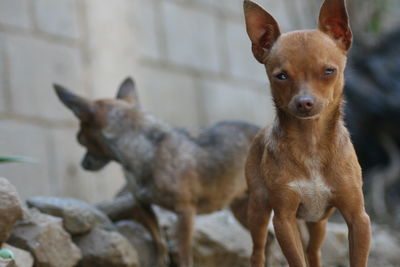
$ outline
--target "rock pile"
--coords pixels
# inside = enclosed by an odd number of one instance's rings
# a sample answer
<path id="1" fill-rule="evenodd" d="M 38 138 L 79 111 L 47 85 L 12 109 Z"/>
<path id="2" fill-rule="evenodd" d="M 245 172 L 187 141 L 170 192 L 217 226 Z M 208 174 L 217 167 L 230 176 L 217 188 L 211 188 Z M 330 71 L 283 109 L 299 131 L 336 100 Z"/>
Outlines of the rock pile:
<path id="1" fill-rule="evenodd" d="M 19 196 L 14 186 L 9 183 L 7 179 L 0 177 L 0 230 L 1 228 L 0 237 L 0 244 L 2 244 L 7 240 L 12 229 L 14 225 L 17 220 L 22 218 L 23 214 L 22 204 L 20 200 Z"/>
<path id="2" fill-rule="evenodd" d="M 74 238 L 74 240 L 81 250 L 82 252 L 82 260 L 80 266 L 85 267 L 107 267 L 111 266 L 120 267 L 134 267 L 139 266 L 138 256 L 136 251 L 125 237 L 118 232 L 112 231 L 107 231 L 96 227 L 89 232 L 88 234 Z"/>
<path id="3" fill-rule="evenodd" d="M 9 249 L 14 258 L 0 258 L 0 266 L 19 267 L 70 267 L 74 266 L 89 267 L 151 267 L 155 266 L 155 247 L 150 235 L 144 227 L 132 219 L 133 198 L 124 194 L 112 201 L 93 206 L 77 199 L 53 197 L 34 197 L 27 200 L 27 207 L 22 204 L 14 187 L 5 178 L 0 178 L 0 233 L 2 249 Z M 252 244 L 249 233 L 236 221 L 230 211 L 225 210 L 208 215 L 197 216 L 193 239 L 193 254 L 196 267 L 248 267 Z M 400 239 L 388 229 L 375 225 L 373 229 L 373 239 L 370 266 L 394 266 L 400 262 Z M 330 223 L 322 250 L 324 266 L 348 266 L 347 227 L 344 223 Z M 177 246 L 175 239 L 176 216 L 172 213 L 156 207 L 156 213 L 168 243 L 171 259 L 171 266 L 177 266 Z M 288 266 L 276 241 L 273 237 L 270 243 L 271 251 L 267 258 L 271 267 Z"/>
<path id="4" fill-rule="evenodd" d="M 4 259 L 0 257 L 0 266 L 25 267 L 70 267 L 74 266 L 91 267 L 113 266 L 140 267 L 136 250 L 128 240 L 119 232 L 113 222 L 101 211 L 95 207 L 77 199 L 52 197 L 33 197 L 27 200 L 27 207 L 22 204 L 14 187 L 5 178 L 0 178 L 0 238 L 2 249 L 9 249 L 13 255 L 13 258 Z"/>
<path id="5" fill-rule="evenodd" d="M 26 216 L 22 220 L 18 221 L 8 241 L 11 245 L 31 252 L 35 259 L 36 266 L 47 266 L 62 267 L 75 266 L 81 258 L 81 253 L 77 246 L 72 242 L 71 237 L 64 229 L 60 218 L 45 214 L 41 214 L 38 210 L 33 209 L 26 212 Z"/>
<path id="6" fill-rule="evenodd" d="M 79 261 L 79 266 L 86 267 L 104 267 L 108 266 L 125 267 L 135 267 L 139 266 L 138 256 L 136 251 L 125 237 L 119 233 L 114 225 L 106 215 L 95 207 L 77 199 L 53 197 L 32 197 L 27 200 L 27 205 L 49 215 L 45 215 L 51 217 L 56 216 L 59 223 L 63 222 L 63 231 L 67 232 L 68 238 L 62 239 L 69 244 L 63 244 L 68 248 L 71 243 L 79 253 L 77 256 L 72 250 L 63 252 L 70 255 L 69 261 L 63 261 L 65 265 L 52 264 L 42 266 L 75 266 Z M 38 257 L 40 256 L 31 249 L 29 249 L 33 254 L 37 262 L 40 262 Z M 19 231 L 17 226 L 12 236 L 16 235 Z M 59 257 L 59 255 L 55 254 L 54 257 Z M 54 239 L 54 243 L 62 243 L 55 241 Z"/>
<path id="7" fill-rule="evenodd" d="M 71 234 L 84 234 L 96 227 L 108 230 L 115 230 L 115 227 L 107 216 L 96 208 L 80 200 L 70 198 L 48 197 L 32 197 L 27 200 L 28 207 L 33 207 L 44 213 L 62 218 L 64 228 Z"/>
<path id="8" fill-rule="evenodd" d="M 15 247 L 5 243 L 9 238 L 12 231 L 17 221 L 23 217 L 23 206 L 19 196 L 15 188 L 7 179 L 0 177 L 0 245 L 1 249 L 6 249 L 10 250 L 13 255 L 14 259 L 10 258 L 0 258 L 0 266 L 6 266 L 31 267 L 33 264 L 33 259 L 30 253 L 24 250 Z"/>

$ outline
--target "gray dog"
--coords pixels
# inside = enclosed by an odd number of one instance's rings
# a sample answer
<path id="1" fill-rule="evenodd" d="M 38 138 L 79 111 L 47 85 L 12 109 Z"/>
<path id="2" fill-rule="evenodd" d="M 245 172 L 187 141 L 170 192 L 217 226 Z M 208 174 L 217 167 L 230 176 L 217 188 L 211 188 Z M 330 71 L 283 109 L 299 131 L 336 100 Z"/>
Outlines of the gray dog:
<path id="1" fill-rule="evenodd" d="M 155 204 L 177 213 L 178 218 L 177 235 L 179 247 L 179 266 L 184 267 L 192 266 L 191 243 L 193 226 L 195 215 L 214 212 L 230 205 L 237 219 L 246 227 L 247 207 L 247 188 L 244 176 L 244 163 L 251 141 L 259 130 L 257 126 L 238 121 L 224 121 L 202 130 L 195 137 L 182 129 L 174 128 L 143 112 L 139 103 L 134 83 L 129 77 L 123 82 L 118 91 L 116 99 L 106 99 L 91 101 L 76 95 L 58 85 L 53 86 L 61 101 L 73 112 L 80 121 L 81 126 L 77 137 L 80 144 L 88 149 L 81 164 L 86 170 L 97 171 L 113 160 L 120 163 L 123 167 L 129 189 L 139 204 L 143 218 L 140 220 L 152 235 L 157 247 L 159 266 L 165 266 L 167 259 L 167 251 L 161 237 L 157 219 L 150 205 Z"/>

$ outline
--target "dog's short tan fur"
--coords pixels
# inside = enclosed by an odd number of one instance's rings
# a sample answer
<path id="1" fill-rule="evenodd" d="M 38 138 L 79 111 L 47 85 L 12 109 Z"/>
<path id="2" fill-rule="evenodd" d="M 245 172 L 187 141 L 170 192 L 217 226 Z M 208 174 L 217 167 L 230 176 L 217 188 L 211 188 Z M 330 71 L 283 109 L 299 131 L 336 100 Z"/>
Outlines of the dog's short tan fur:
<path id="1" fill-rule="evenodd" d="M 77 140 L 88 150 L 81 164 L 85 169 L 95 171 L 100 169 L 113 160 L 122 165 L 129 188 L 138 204 L 135 218 L 141 221 L 151 233 L 157 245 L 158 253 L 158 266 L 165 266 L 167 251 L 162 241 L 157 220 L 151 205 L 155 204 L 175 212 L 178 216 L 177 234 L 179 253 L 179 266 L 184 267 L 192 266 L 191 239 L 195 215 L 214 212 L 230 205 L 236 217 L 242 224 L 246 225 L 247 187 L 244 175 L 244 162 L 252 140 L 260 128 L 241 121 L 224 121 L 201 130 L 194 136 L 184 129 L 174 128 L 143 111 L 140 105 L 136 89 L 132 80 L 128 78 L 121 86 L 115 99 L 106 99 L 91 101 L 78 96 L 59 86 L 55 86 L 56 92 L 63 103 L 74 112 L 79 119 L 81 125 Z"/>
<path id="2" fill-rule="evenodd" d="M 246 176 L 250 193 L 248 221 L 253 241 L 252 267 L 264 266 L 264 250 L 270 213 L 274 211 L 273 223 L 278 241 L 290 266 L 321 266 L 320 248 L 324 238 L 327 219 L 336 208 L 341 212 L 349 228 L 350 266 L 366 266 L 370 244 L 370 220 L 364 209 L 361 170 L 347 130 L 344 125 L 342 117 L 344 73 L 347 52 L 351 44 L 352 36 L 349 26 L 344 0 L 325 0 L 320 12 L 318 29 L 297 31 L 281 34 L 277 23 L 274 18 L 258 5 L 249 1 L 244 2 L 245 17 L 248 34 L 252 42 L 252 50 L 256 59 L 266 67 L 276 108 L 276 119 L 273 125 L 260 131 L 254 140 L 246 164 Z M 296 218 L 305 219 L 310 233 L 310 239 L 304 254 L 298 229 L 296 225 Z"/>

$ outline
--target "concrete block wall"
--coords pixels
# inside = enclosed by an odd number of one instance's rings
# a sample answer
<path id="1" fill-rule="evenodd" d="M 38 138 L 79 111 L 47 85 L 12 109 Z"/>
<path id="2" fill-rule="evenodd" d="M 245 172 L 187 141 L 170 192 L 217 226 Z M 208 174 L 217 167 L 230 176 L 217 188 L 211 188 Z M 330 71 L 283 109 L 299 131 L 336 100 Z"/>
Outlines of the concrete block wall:
<path id="1" fill-rule="evenodd" d="M 0 0 L 0 155 L 12 155 L 27 156 L 34 159 L 36 163 L 16 163 L 0 165 L 0 175 L 8 178 L 18 189 L 23 198 L 35 195 L 52 195 L 77 197 L 90 202 L 95 202 L 110 198 L 123 184 L 123 178 L 119 166 L 111 164 L 103 172 L 91 173 L 82 170 L 79 164 L 84 151 L 77 143 L 74 138 L 79 125 L 72 114 L 63 107 L 54 94 L 51 84 L 59 83 L 82 95 L 93 97 L 99 92 L 93 90 L 94 84 L 91 74 L 96 70 L 90 66 L 100 60 L 96 53 L 102 53 L 106 44 L 102 44 L 96 49 L 91 50 L 91 42 L 98 41 L 86 34 L 91 24 L 95 24 L 92 12 L 86 12 L 86 7 L 91 3 L 74 0 Z M 114 2 L 108 5 L 113 8 Z M 113 53 L 111 48 L 109 54 Z"/>
<path id="2" fill-rule="evenodd" d="M 113 97 L 120 82 L 127 76 L 132 76 L 136 79 L 142 104 L 147 111 L 174 125 L 192 127 L 204 126 L 222 119 L 241 119 L 263 125 L 272 121 L 273 109 L 268 90 L 264 68 L 254 60 L 250 51 L 250 43 L 245 32 L 242 14 L 242 0 L 32 0 L 0 0 L 0 155 L 21 155 L 35 158 L 36 163 L 17 163 L 0 165 L 0 175 L 9 178 L 16 186 L 24 198 L 35 195 L 52 195 L 76 197 L 93 203 L 111 198 L 124 183 L 122 173 L 116 163 L 97 173 L 90 173 L 82 170 L 79 164 L 84 151 L 75 140 L 78 124 L 73 115 L 62 106 L 52 90 L 52 83 L 58 83 L 88 98 Z M 284 30 L 312 25 L 310 21 L 302 21 L 292 9 L 300 5 L 301 0 L 291 1 L 261 0 L 261 4 L 267 7 L 279 21 Z"/>
<path id="3" fill-rule="evenodd" d="M 135 0 L 135 24 L 138 37 L 137 72 L 135 76 L 143 106 L 150 112 L 173 124 L 191 127 L 202 126 L 224 119 L 242 119 L 264 126 L 273 119 L 273 106 L 270 98 L 267 80 L 263 66 L 256 62 L 251 53 L 249 40 L 246 33 L 243 19 L 242 0 Z M 315 21 L 292 16 L 298 9 L 302 2 L 307 2 L 307 9 L 318 9 L 319 0 L 278 1 L 270 0 L 260 0 L 259 3 L 269 9 L 280 23 L 283 32 L 294 28 L 315 27 Z"/>

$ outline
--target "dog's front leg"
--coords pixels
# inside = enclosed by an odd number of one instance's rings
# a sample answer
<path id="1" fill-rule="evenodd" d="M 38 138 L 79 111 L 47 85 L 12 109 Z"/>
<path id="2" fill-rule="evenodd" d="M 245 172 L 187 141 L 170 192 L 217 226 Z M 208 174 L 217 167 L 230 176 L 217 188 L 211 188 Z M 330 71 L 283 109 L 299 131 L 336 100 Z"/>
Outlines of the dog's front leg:
<path id="1" fill-rule="evenodd" d="M 157 254 L 157 267 L 165 267 L 168 265 L 169 261 L 167 248 L 162 236 L 157 217 L 156 216 L 151 206 L 143 204 L 139 204 L 134 206 L 134 218 L 142 224 L 150 233 L 156 246 Z"/>
<path id="2" fill-rule="evenodd" d="M 350 267 L 363 267 L 367 266 L 368 256 L 370 248 L 370 235 L 371 229 L 369 216 L 365 212 L 358 214 L 352 218 L 350 222 L 348 222 L 349 232 L 350 261 Z"/>
<path id="3" fill-rule="evenodd" d="M 300 201 L 297 195 L 289 191 L 284 191 L 279 193 L 278 197 L 274 199 L 273 208 L 274 211 L 273 224 L 276 236 L 283 253 L 288 261 L 290 267 L 306 267 L 306 261 L 299 230 L 297 224 L 296 214 Z"/>
<path id="4" fill-rule="evenodd" d="M 298 229 L 295 216 L 288 216 L 277 215 L 275 212 L 273 219 L 273 223 L 277 239 L 279 243 L 283 253 L 288 261 L 290 267 L 306 267 L 306 261 L 305 259 L 299 232 Z"/>
<path id="5" fill-rule="evenodd" d="M 177 212 L 178 216 L 177 235 L 179 249 L 178 253 L 179 257 L 179 267 L 189 267 L 193 266 L 193 262 L 192 255 L 191 251 L 192 237 L 194 222 L 196 211 L 194 207 L 189 206 L 181 209 Z"/>
<path id="6" fill-rule="evenodd" d="M 342 198 L 338 202 L 338 208 L 347 223 L 349 233 L 348 233 L 349 245 L 350 267 L 366 267 L 370 248 L 371 230 L 370 221 L 369 217 L 365 211 L 363 197 L 361 187 L 358 191 L 354 189 L 342 194 Z"/>

